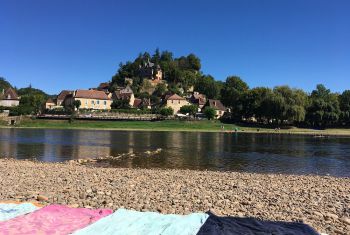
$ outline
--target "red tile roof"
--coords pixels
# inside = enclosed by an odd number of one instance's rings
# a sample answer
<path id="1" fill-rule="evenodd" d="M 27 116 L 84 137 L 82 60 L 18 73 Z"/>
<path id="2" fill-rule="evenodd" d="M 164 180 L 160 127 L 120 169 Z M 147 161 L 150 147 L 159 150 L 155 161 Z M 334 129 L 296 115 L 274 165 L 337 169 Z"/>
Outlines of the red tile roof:
<path id="1" fill-rule="evenodd" d="M 62 101 L 66 99 L 64 98 L 68 97 L 66 96 L 71 94 L 74 92 L 72 91 L 66 90 L 62 90 L 59 95 L 58 94 L 57 100 L 62 100 Z"/>
<path id="2" fill-rule="evenodd" d="M 172 94 L 174 95 L 167 95 L 165 96 L 165 100 L 186 100 L 186 99 L 176 94 Z"/>
<path id="3" fill-rule="evenodd" d="M 133 107 L 137 108 L 138 107 L 141 105 L 142 101 L 141 99 L 135 98 L 134 102 Z"/>
<path id="4" fill-rule="evenodd" d="M 46 104 L 50 103 L 54 103 L 55 105 L 55 103 L 50 97 L 46 102 Z"/>
<path id="5" fill-rule="evenodd" d="M 106 93 L 102 91 L 92 90 L 76 90 L 74 97 L 77 98 L 94 99 L 105 100 L 109 100 L 109 98 Z"/>
<path id="6" fill-rule="evenodd" d="M 224 105 L 222 104 L 220 100 L 209 99 L 206 105 L 207 106 L 208 106 L 216 110 L 226 111 L 226 109 Z"/>

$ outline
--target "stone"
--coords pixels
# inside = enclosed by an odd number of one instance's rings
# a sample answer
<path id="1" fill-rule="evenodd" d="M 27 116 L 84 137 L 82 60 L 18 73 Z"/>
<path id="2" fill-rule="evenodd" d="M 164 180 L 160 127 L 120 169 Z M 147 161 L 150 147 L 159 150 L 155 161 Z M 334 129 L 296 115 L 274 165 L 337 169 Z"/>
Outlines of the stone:
<path id="1" fill-rule="evenodd" d="M 350 225 L 350 218 L 344 217 L 339 220 L 348 225 Z"/>
<path id="2" fill-rule="evenodd" d="M 338 218 L 338 216 L 334 214 L 330 213 L 326 213 L 325 216 L 326 219 L 330 219 L 337 220 Z"/>
<path id="3" fill-rule="evenodd" d="M 37 198 L 38 201 L 48 201 L 49 200 L 48 197 L 47 197 L 43 195 L 38 195 Z"/>

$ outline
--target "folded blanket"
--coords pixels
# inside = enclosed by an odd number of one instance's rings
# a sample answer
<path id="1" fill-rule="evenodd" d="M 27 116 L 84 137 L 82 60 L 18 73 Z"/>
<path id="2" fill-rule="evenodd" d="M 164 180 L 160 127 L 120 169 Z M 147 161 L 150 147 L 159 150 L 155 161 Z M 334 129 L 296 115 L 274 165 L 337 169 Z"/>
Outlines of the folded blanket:
<path id="1" fill-rule="evenodd" d="M 24 234 L 28 235 L 41 234 L 41 235 L 48 234 L 52 235 L 65 234 L 69 234 L 79 229 L 83 228 L 99 219 L 112 213 L 112 210 L 106 209 L 102 209 L 92 210 L 84 208 L 70 208 L 65 206 L 55 205 L 50 205 L 26 215 L 19 216 L 8 221 L 0 222 L 0 228 L 1 234 L 21 235 Z"/>
<path id="2" fill-rule="evenodd" d="M 16 217 L 22 215 L 32 212 L 40 208 L 36 206 L 31 203 L 0 203 L 0 221 L 3 221 L 11 219 Z"/>
<path id="3" fill-rule="evenodd" d="M 219 217 L 209 212 L 209 217 L 198 233 L 198 235 L 239 235 L 243 234 L 248 235 L 287 235 L 320 235 L 315 230 L 306 224 L 289 222 L 282 222 L 262 221 L 252 218 L 225 217 Z"/>
<path id="4" fill-rule="evenodd" d="M 160 235 L 158 234 L 167 235 L 195 235 L 206 220 L 208 215 L 204 213 L 195 213 L 183 216 L 184 215 L 164 215 L 153 212 L 140 212 L 123 209 L 120 209 L 112 214 L 85 228 L 74 233 L 74 235 L 89 235 L 87 234 L 96 235 L 96 234 L 103 235 L 123 235 L 127 234 L 138 235 Z"/>

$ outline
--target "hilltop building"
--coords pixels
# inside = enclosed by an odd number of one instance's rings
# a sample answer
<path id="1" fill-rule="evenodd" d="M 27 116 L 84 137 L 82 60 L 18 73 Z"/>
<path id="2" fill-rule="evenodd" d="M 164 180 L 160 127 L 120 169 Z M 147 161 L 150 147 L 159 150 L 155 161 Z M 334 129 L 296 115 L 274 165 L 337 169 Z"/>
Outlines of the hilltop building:
<path id="1" fill-rule="evenodd" d="M 148 80 L 152 86 L 155 86 L 160 83 L 164 83 L 163 76 L 163 71 L 162 71 L 160 66 L 158 65 L 156 65 L 148 60 L 149 61 L 145 62 L 143 66 L 140 66 L 140 77 Z"/>

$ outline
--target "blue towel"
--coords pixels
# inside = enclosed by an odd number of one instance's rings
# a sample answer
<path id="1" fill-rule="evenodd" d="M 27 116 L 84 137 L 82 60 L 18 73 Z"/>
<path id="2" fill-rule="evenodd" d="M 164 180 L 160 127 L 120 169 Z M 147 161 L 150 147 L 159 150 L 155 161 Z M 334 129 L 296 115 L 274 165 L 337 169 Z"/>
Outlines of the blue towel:
<path id="1" fill-rule="evenodd" d="M 165 215 L 154 212 L 140 212 L 123 209 L 119 209 L 114 213 L 106 217 L 87 227 L 75 232 L 74 235 L 93 235 L 97 234 L 102 235 L 120 235 L 161 235 L 195 235 L 197 233 L 208 217 L 208 215 L 204 213 L 195 213 L 187 215 Z"/>
<path id="2" fill-rule="evenodd" d="M 9 203 L 0 203 L 0 221 L 5 221 L 16 217 L 22 215 L 32 212 L 38 209 L 38 207 L 37 207 L 31 203 L 23 203 L 19 204 Z"/>

